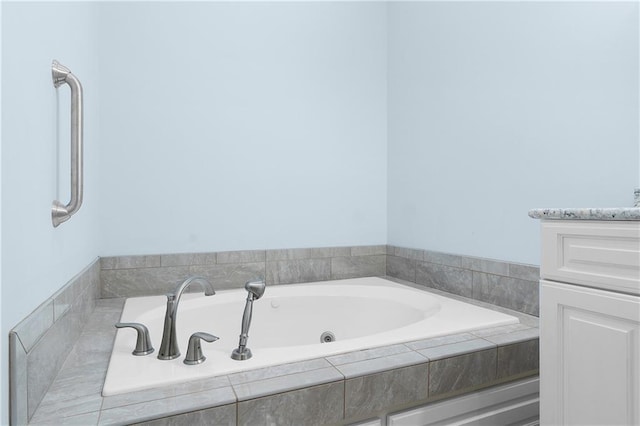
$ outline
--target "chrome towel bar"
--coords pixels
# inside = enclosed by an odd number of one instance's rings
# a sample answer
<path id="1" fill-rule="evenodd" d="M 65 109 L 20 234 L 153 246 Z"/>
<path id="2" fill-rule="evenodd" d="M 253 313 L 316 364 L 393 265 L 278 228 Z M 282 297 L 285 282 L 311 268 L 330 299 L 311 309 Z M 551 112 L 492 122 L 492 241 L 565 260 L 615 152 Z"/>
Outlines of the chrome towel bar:
<path id="1" fill-rule="evenodd" d="M 82 87 L 78 79 L 73 75 L 69 69 L 54 60 L 52 64 L 52 72 L 53 84 L 57 88 L 66 83 L 70 86 L 71 94 L 71 196 L 69 204 L 63 205 L 60 201 L 54 200 L 52 208 L 52 218 L 53 226 L 56 227 L 67 220 L 78 211 L 82 203 L 83 189 L 83 114 Z"/>

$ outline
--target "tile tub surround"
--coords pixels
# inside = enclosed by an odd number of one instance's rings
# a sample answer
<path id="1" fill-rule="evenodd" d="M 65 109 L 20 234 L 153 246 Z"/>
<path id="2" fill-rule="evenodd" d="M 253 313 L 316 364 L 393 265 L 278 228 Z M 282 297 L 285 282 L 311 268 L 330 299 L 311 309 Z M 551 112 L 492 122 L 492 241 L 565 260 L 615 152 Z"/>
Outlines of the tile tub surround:
<path id="1" fill-rule="evenodd" d="M 348 424 L 498 384 L 537 375 L 538 339 L 537 318 L 498 308 L 496 309 L 520 317 L 522 323 L 331 356 L 108 397 L 100 394 L 116 329 L 111 325 L 118 320 L 124 299 L 101 299 L 69 356 L 32 419 L 31 424 L 71 424 L 98 425 L 138 423 L 152 425 L 192 424 L 199 421 L 209 424 L 245 425 L 258 424 Z M 78 363 L 90 353 L 91 362 Z M 466 301 L 487 307 L 483 302 Z"/>
<path id="2" fill-rule="evenodd" d="M 25 424 L 38 407 L 71 351 L 74 343 L 82 333 L 88 319 L 92 317 L 95 305 L 100 289 L 100 261 L 96 259 L 52 296 L 45 301 L 31 314 L 10 331 L 9 336 L 10 419 L 12 424 Z"/>
<path id="3" fill-rule="evenodd" d="M 431 288 L 489 303 L 527 314 L 539 316 L 539 266 L 530 265 L 424 250 L 387 246 L 387 275 Z"/>
<path id="4" fill-rule="evenodd" d="M 204 253 L 106 257 L 101 259 L 102 298 L 109 298 L 145 296 L 164 294 L 175 287 L 176 283 L 192 275 L 200 275 L 210 280 L 216 289 L 242 288 L 247 281 L 259 277 L 264 277 L 267 285 L 296 283 L 373 276 L 384 276 L 386 272 L 386 258 L 387 246 L 383 245 L 366 246 L 237 251 Z"/>
<path id="5" fill-rule="evenodd" d="M 210 279 L 221 289 L 242 287 L 245 281 L 262 274 L 271 285 L 310 281 L 368 276 L 385 276 L 420 288 L 431 287 L 432 291 L 445 290 L 450 298 L 460 294 L 537 315 L 537 267 L 443 253 L 381 245 L 368 246 L 240 251 L 205 253 L 107 257 L 95 261 L 12 330 L 10 337 L 10 415 L 14 424 L 24 424 L 33 414 L 81 332 L 80 327 L 93 310 L 96 298 L 115 298 L 154 294 L 164 294 L 189 275 L 200 274 Z M 536 291 L 531 295 L 530 286 L 534 280 Z M 94 399 L 87 406 L 98 403 Z M 219 413 L 229 410 L 215 409 Z M 471 276 L 471 293 L 468 285 Z"/>
<path id="6" fill-rule="evenodd" d="M 267 285 L 286 284 L 372 276 L 391 276 L 432 288 L 490 303 L 532 315 L 538 315 L 538 292 L 539 266 L 530 265 L 416 249 L 382 245 L 366 246 L 287 249 L 134 256 L 107 257 L 101 259 L 101 298 L 133 297 L 164 294 L 175 287 L 176 283 L 192 275 L 201 275 L 210 280 L 217 289 L 243 288 L 245 282 L 259 276 L 265 277 Z"/>

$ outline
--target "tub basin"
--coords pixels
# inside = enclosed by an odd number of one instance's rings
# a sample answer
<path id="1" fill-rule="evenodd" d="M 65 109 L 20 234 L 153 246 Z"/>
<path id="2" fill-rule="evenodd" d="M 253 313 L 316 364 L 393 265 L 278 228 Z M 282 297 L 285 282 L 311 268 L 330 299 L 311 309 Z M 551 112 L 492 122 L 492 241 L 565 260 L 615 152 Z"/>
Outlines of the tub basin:
<path id="1" fill-rule="evenodd" d="M 246 296 L 245 290 L 223 290 L 208 298 L 201 293 L 184 294 L 180 302 L 177 317 L 177 335 L 181 353 L 180 357 L 169 361 L 156 358 L 162 335 L 166 296 L 156 296 L 126 299 L 121 322 L 141 322 L 148 327 L 156 352 L 146 356 L 133 356 L 131 352 L 135 346 L 136 332 L 131 329 L 120 329 L 117 333 L 102 394 L 107 396 L 291 362 L 490 327 L 518 323 L 516 317 L 403 285 L 381 278 L 362 278 L 287 285 L 268 286 L 263 297 L 255 302 L 248 344 L 254 356 L 249 360 L 235 361 L 230 358 L 231 351 L 237 347 Z M 220 337 L 215 343 L 202 343 L 203 351 L 207 359 L 204 363 L 193 366 L 183 364 L 189 336 L 199 330 Z M 321 344 L 321 337 L 326 331 L 335 335 L 335 341 Z"/>

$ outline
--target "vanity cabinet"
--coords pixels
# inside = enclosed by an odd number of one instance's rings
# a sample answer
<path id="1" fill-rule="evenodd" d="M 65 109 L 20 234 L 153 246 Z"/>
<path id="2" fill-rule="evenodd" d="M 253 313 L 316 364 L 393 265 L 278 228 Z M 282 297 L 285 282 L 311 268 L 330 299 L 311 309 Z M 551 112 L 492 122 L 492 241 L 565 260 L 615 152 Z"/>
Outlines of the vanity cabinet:
<path id="1" fill-rule="evenodd" d="M 542 220 L 541 297 L 540 322 L 540 419 L 542 425 L 640 425 L 640 221 L 586 221 Z"/>

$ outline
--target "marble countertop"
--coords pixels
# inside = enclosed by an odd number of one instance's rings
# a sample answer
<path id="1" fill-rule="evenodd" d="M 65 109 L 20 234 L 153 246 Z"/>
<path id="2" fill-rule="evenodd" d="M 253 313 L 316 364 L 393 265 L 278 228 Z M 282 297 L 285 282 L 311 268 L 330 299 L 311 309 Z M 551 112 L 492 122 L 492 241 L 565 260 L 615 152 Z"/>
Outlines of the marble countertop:
<path id="1" fill-rule="evenodd" d="M 565 208 L 543 209 L 536 209 L 530 210 L 528 214 L 531 218 L 538 219 L 571 220 L 593 220 L 636 221 L 640 221 L 640 207 L 623 207 L 621 208 Z"/>

